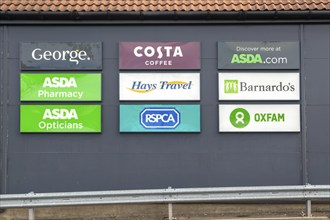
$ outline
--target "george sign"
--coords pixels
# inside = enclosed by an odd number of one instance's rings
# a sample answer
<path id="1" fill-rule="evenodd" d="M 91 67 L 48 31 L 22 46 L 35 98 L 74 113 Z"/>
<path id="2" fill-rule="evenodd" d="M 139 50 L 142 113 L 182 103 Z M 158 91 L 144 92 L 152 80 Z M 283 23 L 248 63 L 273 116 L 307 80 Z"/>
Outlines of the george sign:
<path id="1" fill-rule="evenodd" d="M 70 133 L 83 132 L 90 133 L 101 132 L 101 105 L 20 105 L 20 132 L 43 133 L 61 132 L 66 133 Z"/>
<path id="2" fill-rule="evenodd" d="M 260 42 L 218 42 L 218 69 L 300 69 L 300 57 L 299 42 L 291 42 L 269 41 L 262 41 Z"/>
<path id="3" fill-rule="evenodd" d="M 20 65 L 22 70 L 102 70 L 102 42 L 63 42 L 59 43 L 43 42 L 21 42 L 20 45 Z"/>
<path id="4" fill-rule="evenodd" d="M 200 69 L 200 42 L 121 42 L 119 47 L 120 53 L 120 57 L 119 68 L 122 69 Z"/>
<path id="5" fill-rule="evenodd" d="M 120 132 L 200 132 L 200 105 L 151 105 L 120 105 Z"/>
<path id="6" fill-rule="evenodd" d="M 291 73 L 286 72 L 282 73 L 247 73 L 225 72 L 219 72 L 219 100 L 300 100 L 300 86 L 299 72 Z"/>
<path id="7" fill-rule="evenodd" d="M 280 105 L 235 105 L 219 104 L 219 131 L 222 132 L 300 132 L 300 104 L 292 104 L 288 105 L 284 104 Z"/>
<path id="8" fill-rule="evenodd" d="M 127 100 L 200 100 L 200 73 L 133 73 L 120 73 L 120 86 L 119 90 L 120 96 L 120 100 L 126 101 Z"/>
<path id="9" fill-rule="evenodd" d="M 101 101 L 101 74 L 90 74 L 86 73 L 82 74 L 78 73 L 71 74 L 65 73 L 49 73 L 43 74 L 35 73 L 31 74 L 25 73 L 21 73 L 20 78 L 20 93 L 21 101 Z"/>

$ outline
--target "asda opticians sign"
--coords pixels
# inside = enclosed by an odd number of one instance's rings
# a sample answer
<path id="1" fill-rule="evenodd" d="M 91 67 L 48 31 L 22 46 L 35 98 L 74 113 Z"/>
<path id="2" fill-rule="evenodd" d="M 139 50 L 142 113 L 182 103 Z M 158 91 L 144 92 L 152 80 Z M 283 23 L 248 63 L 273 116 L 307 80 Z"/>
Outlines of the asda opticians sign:
<path id="1" fill-rule="evenodd" d="M 119 46 L 120 55 L 119 68 L 122 69 L 200 69 L 200 42 L 121 42 Z"/>
<path id="2" fill-rule="evenodd" d="M 49 73 L 45 74 L 37 73 L 21 73 L 20 78 L 20 93 L 21 101 L 101 101 L 101 74 L 97 73 L 85 74 L 76 73 L 72 74 L 64 73 Z"/>
<path id="3" fill-rule="evenodd" d="M 298 72 L 290 73 L 286 72 L 276 73 L 266 73 L 264 72 L 252 73 L 219 72 L 219 100 L 299 100 L 300 96 L 300 85 L 299 74 Z"/>
<path id="4" fill-rule="evenodd" d="M 298 104 L 267 105 L 261 105 L 257 104 L 253 105 L 235 105 L 219 104 L 219 131 L 222 132 L 300 132 L 300 105 Z"/>
<path id="5" fill-rule="evenodd" d="M 101 105 L 20 105 L 20 132 L 43 133 L 61 132 L 68 133 L 84 132 L 89 133 L 101 132 Z"/>
<path id="6" fill-rule="evenodd" d="M 270 41 L 263 41 L 261 42 L 218 42 L 218 69 L 300 69 L 300 61 L 299 42 L 292 42 Z"/>
<path id="7" fill-rule="evenodd" d="M 200 105 L 120 105 L 120 132 L 200 132 Z"/>
<path id="8" fill-rule="evenodd" d="M 120 73 L 120 100 L 200 100 L 200 73 Z"/>
<path id="9" fill-rule="evenodd" d="M 41 42 L 21 42 L 20 45 L 20 65 L 22 70 L 102 70 L 102 42 L 63 42 L 59 43 Z"/>

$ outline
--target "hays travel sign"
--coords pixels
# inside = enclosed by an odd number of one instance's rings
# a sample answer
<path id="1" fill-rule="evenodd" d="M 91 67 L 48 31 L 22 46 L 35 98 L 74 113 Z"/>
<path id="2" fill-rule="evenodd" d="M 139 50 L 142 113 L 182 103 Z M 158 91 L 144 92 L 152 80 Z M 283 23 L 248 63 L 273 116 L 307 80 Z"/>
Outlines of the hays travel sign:
<path id="1" fill-rule="evenodd" d="M 120 132 L 200 132 L 200 105 L 120 105 Z"/>
<path id="2" fill-rule="evenodd" d="M 67 42 L 59 43 L 37 42 L 21 42 L 20 45 L 20 65 L 22 70 L 102 70 L 102 42 Z"/>
<path id="3" fill-rule="evenodd" d="M 121 42 L 119 47 L 120 53 L 119 69 L 200 69 L 200 42 Z"/>
<path id="4" fill-rule="evenodd" d="M 263 41 L 261 42 L 218 42 L 218 69 L 300 69 L 300 63 L 299 42 L 289 42 L 267 41 Z"/>
<path id="5" fill-rule="evenodd" d="M 120 73 L 120 100 L 186 100 L 200 100 L 200 73 Z"/>
<path id="6" fill-rule="evenodd" d="M 290 73 L 286 72 L 280 73 L 245 73 L 223 72 L 219 72 L 219 100 L 299 100 L 300 89 L 299 82 L 299 72 Z"/>

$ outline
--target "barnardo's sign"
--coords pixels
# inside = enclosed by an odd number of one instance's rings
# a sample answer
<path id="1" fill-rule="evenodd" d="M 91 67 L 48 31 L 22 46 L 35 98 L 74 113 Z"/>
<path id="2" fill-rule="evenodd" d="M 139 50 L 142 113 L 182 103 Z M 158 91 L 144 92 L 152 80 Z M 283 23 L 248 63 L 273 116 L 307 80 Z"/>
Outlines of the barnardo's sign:
<path id="1" fill-rule="evenodd" d="M 298 104 L 267 105 L 261 105 L 257 104 L 253 105 L 235 105 L 219 104 L 219 131 L 222 132 L 300 132 L 300 105 Z"/>
<path id="2" fill-rule="evenodd" d="M 218 42 L 218 69 L 300 69 L 300 63 L 299 42 L 288 42 L 266 41 L 261 42 Z"/>
<path id="3" fill-rule="evenodd" d="M 120 53 L 119 69 L 200 69 L 200 42 L 121 42 L 119 47 Z"/>
<path id="4" fill-rule="evenodd" d="M 200 105 L 120 105 L 120 132 L 200 132 Z"/>
<path id="5" fill-rule="evenodd" d="M 61 132 L 69 133 L 78 132 L 95 133 L 101 132 L 101 105 L 20 105 L 20 132 L 42 133 Z"/>
<path id="6" fill-rule="evenodd" d="M 51 73 L 43 74 L 35 73 L 31 74 L 25 73 L 21 73 L 20 78 L 20 93 L 21 101 L 101 101 L 101 74 L 97 73 L 85 74 L 76 73 L 72 74 L 66 73 Z"/>
<path id="7" fill-rule="evenodd" d="M 39 42 L 20 42 L 20 65 L 22 70 L 102 70 L 102 42 L 65 42 L 61 43 Z"/>
<path id="8" fill-rule="evenodd" d="M 120 73 L 120 100 L 200 100 L 200 73 Z"/>
<path id="9" fill-rule="evenodd" d="M 298 72 L 290 73 L 286 72 L 276 73 L 266 73 L 262 72 L 254 73 L 245 73 L 223 72 L 219 72 L 219 100 L 299 100 L 300 96 L 300 86 L 299 74 Z"/>

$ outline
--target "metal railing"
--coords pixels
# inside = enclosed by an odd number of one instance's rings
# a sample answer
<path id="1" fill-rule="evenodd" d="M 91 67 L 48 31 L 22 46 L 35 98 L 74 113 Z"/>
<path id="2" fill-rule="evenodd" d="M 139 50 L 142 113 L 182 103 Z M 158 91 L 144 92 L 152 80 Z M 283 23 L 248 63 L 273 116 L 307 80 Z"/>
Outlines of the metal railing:
<path id="1" fill-rule="evenodd" d="M 219 202 L 246 202 L 269 201 L 306 201 L 307 214 L 311 216 L 311 200 L 330 200 L 330 185 L 300 185 L 298 186 L 286 186 L 240 187 L 201 188 L 180 188 L 176 189 L 170 187 L 166 189 L 142 190 L 106 191 L 76 192 L 50 193 L 38 193 L 16 194 L 6 194 L 0 195 L 0 208 L 30 208 L 29 213 L 33 216 L 33 208 L 40 207 L 84 205 L 119 204 L 148 203 L 162 203 L 169 204 L 169 219 L 172 219 L 172 204 L 177 203 Z M 29 218 L 34 220 L 34 217 Z"/>

